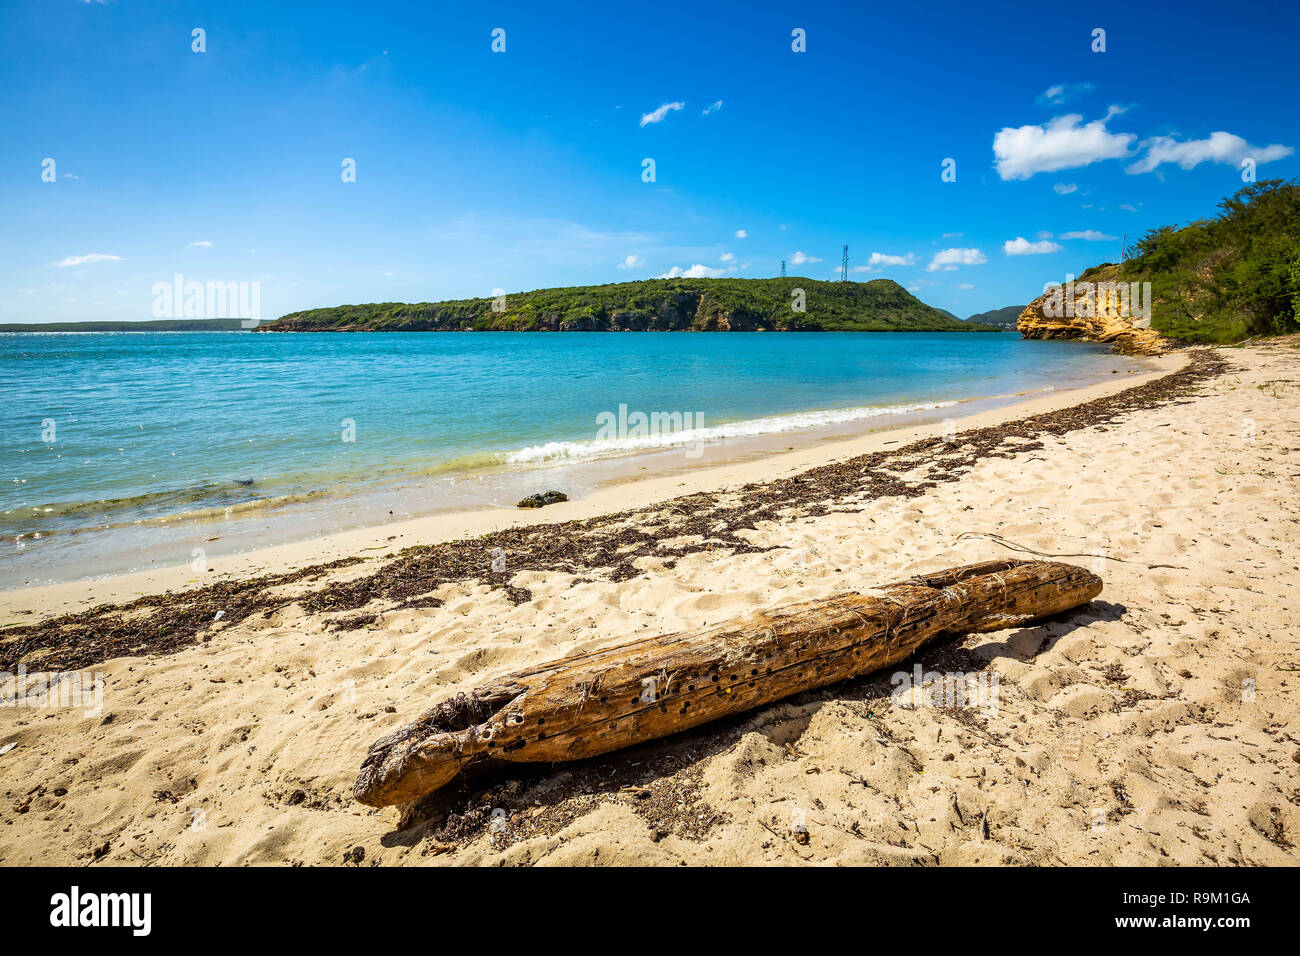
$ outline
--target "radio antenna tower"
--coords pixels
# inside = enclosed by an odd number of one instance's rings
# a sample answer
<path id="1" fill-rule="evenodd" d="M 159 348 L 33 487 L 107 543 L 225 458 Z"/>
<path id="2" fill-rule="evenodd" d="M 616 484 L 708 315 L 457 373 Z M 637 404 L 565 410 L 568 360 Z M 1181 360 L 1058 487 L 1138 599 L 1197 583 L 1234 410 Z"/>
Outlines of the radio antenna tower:
<path id="1" fill-rule="evenodd" d="M 780 273 L 782 277 L 786 277 L 786 264 L 785 260 L 781 260 L 780 267 Z"/>
<path id="2" fill-rule="evenodd" d="M 841 272 L 841 281 L 847 281 L 848 275 L 848 264 L 849 260 L 848 251 L 848 244 L 843 245 Z"/>

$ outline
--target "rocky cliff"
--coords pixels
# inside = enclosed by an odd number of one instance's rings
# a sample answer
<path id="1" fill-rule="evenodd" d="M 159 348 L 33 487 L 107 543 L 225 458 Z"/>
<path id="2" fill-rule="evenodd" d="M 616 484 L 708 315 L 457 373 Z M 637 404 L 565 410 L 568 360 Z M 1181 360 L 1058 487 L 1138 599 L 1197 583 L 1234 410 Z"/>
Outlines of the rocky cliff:
<path id="1" fill-rule="evenodd" d="M 1069 339 L 1112 344 L 1114 351 L 1124 354 L 1160 354 L 1169 347 L 1169 342 L 1149 325 L 1151 304 L 1149 286 L 1145 289 L 1138 283 L 1120 283 L 1111 273 L 1114 267 L 1104 267 L 1086 272 L 1078 281 L 1049 290 L 1026 306 L 1017 319 L 1017 329 L 1025 339 Z"/>

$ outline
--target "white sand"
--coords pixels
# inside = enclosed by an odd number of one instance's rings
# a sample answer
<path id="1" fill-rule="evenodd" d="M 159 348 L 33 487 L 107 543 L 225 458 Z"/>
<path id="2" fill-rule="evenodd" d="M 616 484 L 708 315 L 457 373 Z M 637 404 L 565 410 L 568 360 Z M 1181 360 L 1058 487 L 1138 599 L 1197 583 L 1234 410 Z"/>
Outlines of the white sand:
<path id="1" fill-rule="evenodd" d="M 1115 423 L 1045 439 L 1046 449 L 980 462 L 969 475 L 916 498 L 870 501 L 861 512 L 791 519 L 760 529 L 754 541 L 785 548 L 740 556 L 705 551 L 621 583 L 523 571 L 512 581 L 535 595 L 518 607 L 485 586 L 444 585 L 442 607 L 389 612 L 371 629 L 329 632 L 295 607 L 266 622 L 255 617 L 171 656 L 106 661 L 105 718 L 67 709 L 0 710 L 0 774 L 0 864 L 145 864 L 339 863 L 350 847 L 363 847 L 366 864 L 791 863 L 1289 864 L 1299 861 L 1300 807 L 1300 556 L 1300 348 L 1224 350 L 1236 368 L 1189 402 L 1135 412 Z M 1041 626 L 985 634 L 921 655 L 928 670 L 953 662 L 1000 678 L 997 711 L 906 708 L 890 701 L 888 676 L 762 709 L 733 724 L 622 761 L 646 765 L 648 795 L 601 785 L 590 765 L 531 776 L 518 794 L 494 792 L 507 822 L 444 845 L 425 826 L 396 834 L 397 814 L 353 804 L 350 785 L 368 745 L 449 693 L 574 650 L 717 621 L 763 607 L 854 589 L 1008 553 L 987 540 L 954 541 L 961 531 L 992 532 L 1048 552 L 1104 553 L 1105 590 L 1091 612 Z M 912 437 L 880 433 L 847 443 L 615 489 L 531 516 L 498 512 L 428 519 L 232 558 L 210 578 L 283 568 L 371 548 L 481 533 L 505 522 L 561 521 L 700 490 L 782 475 Z M 185 586 L 189 568 L 2 595 L 0 622 Z M 1133 385 L 1138 375 L 984 416 L 981 425 Z M 578 781 L 590 794 L 548 799 Z M 791 839 L 791 823 L 804 820 L 808 844 Z"/>

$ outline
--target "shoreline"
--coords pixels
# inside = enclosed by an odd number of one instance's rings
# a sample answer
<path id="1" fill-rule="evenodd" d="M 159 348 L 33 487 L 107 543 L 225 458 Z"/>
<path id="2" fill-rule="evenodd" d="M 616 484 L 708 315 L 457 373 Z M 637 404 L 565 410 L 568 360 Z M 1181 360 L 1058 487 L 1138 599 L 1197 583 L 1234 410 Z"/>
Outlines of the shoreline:
<path id="1" fill-rule="evenodd" d="M 605 486 L 653 476 L 686 473 L 911 425 L 962 417 L 1059 391 L 1127 378 L 1152 368 L 1150 361 L 1106 354 L 1104 347 L 1068 347 L 995 349 L 1003 365 L 986 370 L 972 363 L 953 380 L 932 373 L 915 387 L 901 385 L 897 370 L 846 390 L 840 384 L 814 396 L 805 384 L 774 400 L 712 395 L 719 418 L 702 421 L 698 411 L 664 434 L 627 434 L 608 425 L 594 432 L 574 425 L 586 412 L 571 408 L 550 427 L 481 432 L 474 441 L 458 441 L 452 427 L 444 449 L 425 448 L 418 430 L 384 435 L 353 446 L 296 448 L 295 464 L 268 468 L 264 441 L 249 433 L 250 444 L 215 450 L 215 459 L 177 449 L 155 465 L 146 457 L 122 471 L 127 481 L 95 493 L 108 500 L 79 501 L 77 466 L 65 472 L 42 494 L 16 492 L 2 522 L 13 545 L 0 556 L 0 591 L 96 579 L 163 568 L 222 564 L 236 555 L 429 516 L 507 509 L 541 489 L 558 489 L 576 501 Z M 966 353 L 946 335 L 938 345 L 938 363 Z M 48 463 L 16 477 L 54 481 Z M 132 450 L 132 460 L 150 451 L 147 437 L 137 449 L 134 438 L 116 440 Z M 659 400 L 633 391 L 646 408 Z M 357 416 L 375 416 L 362 400 Z M 141 436 L 152 434 L 157 424 L 146 421 Z M 861 343 L 869 358 L 881 346 Z M 303 434 L 302 422 L 286 433 Z"/>
<path id="2" fill-rule="evenodd" d="M 732 486 L 769 481 L 827 463 L 887 449 L 941 434 L 944 423 L 926 420 L 934 411 L 904 413 L 923 420 L 870 431 L 850 438 L 824 433 L 834 426 L 813 426 L 793 432 L 767 434 L 733 443 L 730 455 L 719 445 L 719 461 L 663 468 L 646 477 L 628 469 L 674 452 L 666 450 L 565 464 L 560 468 L 613 469 L 583 497 L 534 510 L 484 505 L 429 512 L 415 517 L 353 527 L 211 557 L 207 574 L 196 572 L 191 565 L 183 564 L 0 589 L 0 628 L 59 613 L 68 613 L 108 602 L 119 603 L 148 595 L 284 572 L 359 556 L 389 558 L 404 547 L 486 535 L 500 530 L 608 516 L 625 510 L 629 497 L 640 507 L 662 503 L 679 496 L 722 491 Z M 1004 402 L 996 395 L 963 400 L 956 405 L 991 403 L 991 407 L 951 418 L 959 431 L 1003 424 L 1016 418 L 1058 410 L 1140 386 L 1187 367 L 1187 353 L 1178 352 L 1143 360 L 1153 371 L 1120 375 L 1085 385 Z M 792 443 L 795 447 L 779 452 L 775 447 Z M 532 473 L 544 482 L 546 469 Z"/>

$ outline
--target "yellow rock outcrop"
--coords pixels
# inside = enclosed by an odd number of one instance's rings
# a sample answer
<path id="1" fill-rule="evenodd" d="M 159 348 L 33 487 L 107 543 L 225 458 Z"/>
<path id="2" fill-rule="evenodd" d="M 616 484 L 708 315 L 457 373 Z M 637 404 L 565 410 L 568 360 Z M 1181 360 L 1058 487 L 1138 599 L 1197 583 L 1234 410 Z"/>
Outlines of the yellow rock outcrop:
<path id="1" fill-rule="evenodd" d="M 1113 344 L 1114 351 L 1125 354 L 1160 354 L 1168 349 L 1170 343 L 1156 331 L 1148 327 L 1143 319 L 1134 317 L 1126 290 L 1121 294 L 1100 275 L 1094 274 L 1091 281 L 1083 281 L 1044 293 L 1023 310 L 1017 320 L 1017 329 L 1026 339 L 1073 339 Z"/>

